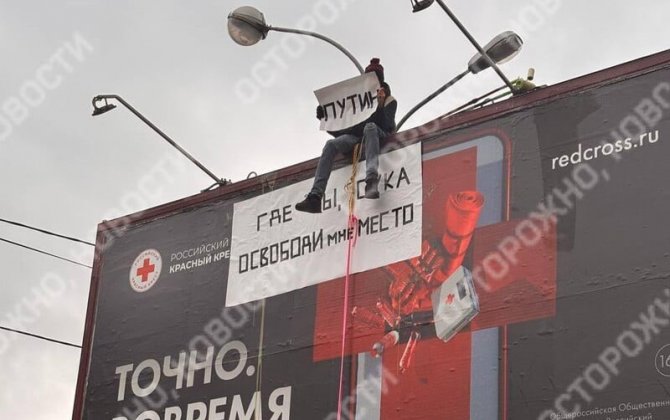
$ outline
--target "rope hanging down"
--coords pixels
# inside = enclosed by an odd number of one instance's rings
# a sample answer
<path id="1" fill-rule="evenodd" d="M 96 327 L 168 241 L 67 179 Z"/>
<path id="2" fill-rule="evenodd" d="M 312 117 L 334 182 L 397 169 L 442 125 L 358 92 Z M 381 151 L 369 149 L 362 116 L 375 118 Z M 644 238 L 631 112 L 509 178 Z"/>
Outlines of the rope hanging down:
<path id="1" fill-rule="evenodd" d="M 356 243 L 357 236 L 355 227 L 357 223 L 357 219 L 354 213 L 355 209 L 356 191 L 356 177 L 358 168 L 358 164 L 361 154 L 362 144 L 357 144 L 354 149 L 351 175 L 348 183 L 346 187 L 348 194 L 348 230 L 353 232 L 348 241 L 348 246 L 346 262 L 343 311 L 342 320 L 340 372 L 339 381 L 337 419 L 341 420 L 343 393 L 344 365 L 349 307 L 349 293 L 351 264 L 353 249 Z"/>
<path id="2" fill-rule="evenodd" d="M 256 370 L 256 378 L 255 389 L 256 393 L 260 393 L 261 389 L 262 379 L 262 373 L 263 365 L 262 367 L 263 356 L 264 336 L 265 318 L 266 300 L 264 297 L 261 301 L 261 314 L 259 338 L 259 343 L 258 358 Z M 262 406 L 261 399 L 257 397 L 256 402 L 256 406 L 254 410 L 254 420 L 261 420 L 262 412 Z"/>

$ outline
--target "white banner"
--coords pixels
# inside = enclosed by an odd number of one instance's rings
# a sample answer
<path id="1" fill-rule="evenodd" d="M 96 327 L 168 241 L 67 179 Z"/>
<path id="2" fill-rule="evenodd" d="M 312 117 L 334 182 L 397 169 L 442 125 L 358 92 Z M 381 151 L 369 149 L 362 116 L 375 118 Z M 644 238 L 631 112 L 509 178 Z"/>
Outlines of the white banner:
<path id="1" fill-rule="evenodd" d="M 320 130 L 335 131 L 351 127 L 368 119 L 374 112 L 377 106 L 376 90 L 379 86 L 379 82 L 375 73 L 365 73 L 365 74 L 325 87 L 314 92 L 319 104 L 324 108 L 324 117 L 321 121 Z"/>
<path id="2" fill-rule="evenodd" d="M 233 220 L 231 251 L 226 302 L 226 306 L 233 306 L 288 292 L 344 276 L 346 272 L 346 259 L 350 234 L 358 234 L 352 253 L 351 273 L 361 272 L 418 256 L 421 252 L 422 228 L 422 186 L 421 145 L 417 143 L 379 156 L 380 188 L 380 199 L 364 199 L 365 161 L 358 165 L 355 215 L 359 219 L 353 232 L 348 230 L 348 194 L 345 188 L 351 174 L 351 165 L 332 172 L 323 202 L 323 211 L 320 215 L 295 211 L 294 204 L 302 200 L 312 185 L 311 179 L 235 204 Z"/>

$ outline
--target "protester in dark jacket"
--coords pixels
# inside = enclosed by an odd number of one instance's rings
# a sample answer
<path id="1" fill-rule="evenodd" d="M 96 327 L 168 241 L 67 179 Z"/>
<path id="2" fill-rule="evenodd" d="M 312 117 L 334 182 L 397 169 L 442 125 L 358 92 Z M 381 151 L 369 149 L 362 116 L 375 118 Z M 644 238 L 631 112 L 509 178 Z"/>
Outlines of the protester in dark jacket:
<path id="1" fill-rule="evenodd" d="M 391 95 L 390 87 L 384 80 L 383 68 L 377 58 L 373 58 L 365 72 L 375 72 L 381 85 L 377 92 L 377 110 L 365 121 L 348 129 L 331 133 L 335 137 L 327 141 L 323 149 L 316 171 L 314 182 L 312 188 L 304 200 L 296 204 L 296 210 L 313 213 L 321 213 L 321 202 L 331 172 L 334 159 L 337 153 L 350 154 L 356 145 L 364 140 L 366 161 L 365 197 L 371 199 L 379 198 L 378 184 L 379 180 L 378 167 L 378 159 L 380 144 L 387 136 L 395 131 L 395 115 L 397 108 L 397 102 Z M 323 110 L 317 109 L 317 118 L 323 119 Z"/>

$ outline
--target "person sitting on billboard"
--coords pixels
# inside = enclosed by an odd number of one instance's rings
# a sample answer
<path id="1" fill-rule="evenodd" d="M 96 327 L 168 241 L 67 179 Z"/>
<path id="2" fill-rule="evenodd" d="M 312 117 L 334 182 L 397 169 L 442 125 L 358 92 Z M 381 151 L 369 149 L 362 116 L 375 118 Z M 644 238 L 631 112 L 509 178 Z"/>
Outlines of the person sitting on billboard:
<path id="1" fill-rule="evenodd" d="M 391 95 L 391 88 L 384 80 L 384 70 L 378 58 L 373 58 L 365 70 L 366 73 L 375 72 L 380 82 L 380 87 L 377 91 L 377 99 L 378 105 L 373 115 L 363 122 L 351 128 L 336 132 L 328 132 L 335 137 L 326 142 L 317 166 L 314 181 L 312 188 L 304 200 L 295 205 L 296 210 L 311 213 L 321 213 L 321 203 L 332 168 L 335 156 L 339 152 L 343 154 L 350 154 L 354 149 L 355 145 L 360 143 L 364 140 L 366 163 L 365 198 L 372 199 L 379 198 L 378 182 L 379 184 L 378 159 L 380 145 L 395 129 L 395 116 L 397 108 L 397 101 Z M 320 105 L 317 109 L 317 119 L 324 119 L 324 110 Z"/>

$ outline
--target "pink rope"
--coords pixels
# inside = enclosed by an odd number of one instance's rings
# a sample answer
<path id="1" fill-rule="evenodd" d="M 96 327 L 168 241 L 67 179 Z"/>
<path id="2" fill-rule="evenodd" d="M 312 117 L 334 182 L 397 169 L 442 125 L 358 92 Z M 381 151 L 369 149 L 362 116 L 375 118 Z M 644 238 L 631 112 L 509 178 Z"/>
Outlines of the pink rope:
<path id="1" fill-rule="evenodd" d="M 352 213 L 350 213 L 348 223 L 348 230 L 353 228 L 353 235 L 349 238 L 346 262 L 345 282 L 344 291 L 343 319 L 342 326 L 342 340 L 341 351 L 340 370 L 339 383 L 338 402 L 337 419 L 341 420 L 343 393 L 344 371 L 344 359 L 345 357 L 347 324 L 348 320 L 349 294 L 350 274 L 352 250 L 356 243 L 357 235 L 355 228 L 357 223 L 357 217 Z"/>

